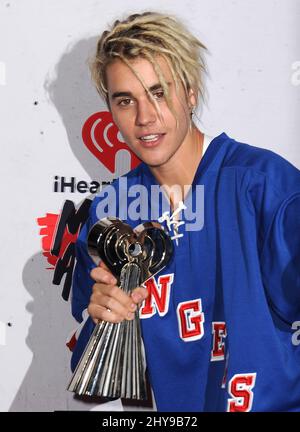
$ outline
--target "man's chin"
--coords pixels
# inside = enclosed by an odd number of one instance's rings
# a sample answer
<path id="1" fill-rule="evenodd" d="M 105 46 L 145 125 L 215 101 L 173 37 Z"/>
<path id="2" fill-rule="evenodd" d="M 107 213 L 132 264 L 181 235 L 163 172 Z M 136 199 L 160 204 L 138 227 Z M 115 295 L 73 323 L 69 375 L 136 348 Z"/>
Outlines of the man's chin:
<path id="1" fill-rule="evenodd" d="M 170 157 L 168 158 L 164 157 L 166 158 L 159 157 L 161 158 L 145 157 L 141 157 L 141 155 L 138 155 L 139 158 L 150 168 L 158 168 L 162 167 L 169 161 Z"/>
<path id="2" fill-rule="evenodd" d="M 155 162 L 153 161 L 142 161 L 150 168 L 156 168 L 156 169 L 164 166 L 166 162 L 164 161 Z"/>

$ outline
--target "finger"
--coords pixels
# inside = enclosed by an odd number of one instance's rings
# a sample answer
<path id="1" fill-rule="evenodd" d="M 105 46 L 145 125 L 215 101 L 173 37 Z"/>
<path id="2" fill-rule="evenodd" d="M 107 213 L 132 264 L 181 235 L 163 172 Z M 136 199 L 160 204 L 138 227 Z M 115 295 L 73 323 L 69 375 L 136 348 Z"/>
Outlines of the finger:
<path id="1" fill-rule="evenodd" d="M 93 287 L 93 293 L 98 293 L 99 295 L 98 299 L 95 301 L 100 303 L 100 305 L 102 301 L 101 299 L 101 295 L 104 295 L 110 297 L 118 302 L 125 308 L 128 310 L 133 310 L 135 306 L 135 302 L 133 302 L 133 300 L 131 296 L 126 293 L 119 287 L 115 285 L 102 284 L 98 284 L 96 283 Z"/>
<path id="2" fill-rule="evenodd" d="M 116 286 L 100 284 L 94 284 L 93 288 L 93 292 L 90 299 L 90 302 L 101 306 L 111 310 L 115 313 L 121 315 L 123 319 L 128 319 L 128 313 L 131 312 L 135 312 L 138 306 L 133 302 L 132 298 L 123 291 L 123 290 Z M 129 318 L 131 318 L 130 314 Z"/>
<path id="3" fill-rule="evenodd" d="M 122 319 L 127 319 L 132 316 L 128 313 L 133 313 L 137 309 L 137 305 L 133 302 L 131 298 L 126 299 L 126 304 L 124 305 L 118 300 L 114 297 L 99 292 L 94 292 L 91 297 L 91 303 L 94 304 L 99 305 L 107 310 L 107 309 L 118 315 L 122 317 Z"/>
<path id="4" fill-rule="evenodd" d="M 111 284 L 115 285 L 117 282 L 116 278 L 114 277 L 110 271 L 105 269 L 101 267 L 96 267 L 91 271 L 90 275 L 92 279 L 99 283 Z"/>
<path id="5" fill-rule="evenodd" d="M 134 302 L 134 303 L 139 304 L 143 302 L 148 296 L 148 291 L 146 288 L 142 287 L 138 287 L 134 289 L 131 294 L 131 297 Z"/>
<path id="6" fill-rule="evenodd" d="M 88 308 L 88 312 L 95 324 L 98 324 L 100 320 L 101 321 L 105 321 L 113 323 L 117 323 L 122 322 L 124 318 L 120 315 L 119 315 L 108 309 L 99 305 L 94 304 L 90 304 Z"/>

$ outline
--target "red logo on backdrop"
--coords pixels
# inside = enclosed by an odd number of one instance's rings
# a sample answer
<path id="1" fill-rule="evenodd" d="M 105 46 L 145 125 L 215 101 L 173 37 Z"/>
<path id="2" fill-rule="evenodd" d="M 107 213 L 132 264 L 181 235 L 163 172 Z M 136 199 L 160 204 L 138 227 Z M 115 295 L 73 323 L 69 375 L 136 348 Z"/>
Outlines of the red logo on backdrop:
<path id="1" fill-rule="evenodd" d="M 54 269 L 58 259 L 62 257 L 69 244 L 76 241 L 77 237 L 77 234 L 70 234 L 66 227 L 62 239 L 58 256 L 51 253 L 52 248 L 55 238 L 56 227 L 60 216 L 59 214 L 55 214 L 47 213 L 45 217 L 38 218 L 37 221 L 40 227 L 40 231 L 39 233 L 42 238 L 42 244 L 43 254 L 47 259 L 48 263 L 52 266 L 46 269 Z"/>
<path id="2" fill-rule="evenodd" d="M 83 225 L 87 220 L 89 213 L 89 209 L 92 201 L 89 199 L 85 199 L 77 210 L 74 204 L 71 200 L 66 200 L 60 214 L 47 213 L 45 217 L 41 217 L 37 219 L 38 224 L 40 227 L 40 234 L 42 237 L 42 245 L 43 253 L 51 267 L 47 268 L 54 270 L 52 283 L 59 286 L 65 274 L 65 279 L 62 294 L 63 300 L 68 300 L 71 287 L 73 273 L 75 262 L 75 243 Z"/>
<path id="3" fill-rule="evenodd" d="M 102 112 L 98 112 L 90 116 L 83 125 L 82 134 L 83 141 L 87 147 L 91 152 L 111 173 L 115 173 L 115 160 L 117 152 L 124 149 L 130 153 L 131 157 L 131 169 L 135 168 L 140 163 L 140 159 L 133 153 L 122 139 L 121 135 L 117 127 L 114 123 L 110 112 L 104 111 Z"/>

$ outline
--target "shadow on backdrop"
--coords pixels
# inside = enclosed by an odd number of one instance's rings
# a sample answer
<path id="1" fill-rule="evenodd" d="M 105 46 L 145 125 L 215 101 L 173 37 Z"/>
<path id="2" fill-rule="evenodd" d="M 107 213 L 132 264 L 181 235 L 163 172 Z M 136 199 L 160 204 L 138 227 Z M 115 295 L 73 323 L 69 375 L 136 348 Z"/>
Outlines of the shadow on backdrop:
<path id="1" fill-rule="evenodd" d="M 42 411 L 65 410 L 123 410 L 120 400 L 109 402 L 101 405 L 101 398 L 82 400 L 66 390 L 71 375 L 70 368 L 70 353 L 65 344 L 68 337 L 77 324 L 71 315 L 70 303 L 64 301 L 61 297 L 62 286 L 52 285 L 53 271 L 47 270 L 48 264 L 41 251 L 29 258 L 23 269 L 23 284 L 34 300 L 26 304 L 26 308 L 32 315 L 32 322 L 27 335 L 26 342 L 33 355 L 31 364 L 10 407 L 9 411 Z M 68 142 L 74 155 L 92 180 L 103 181 L 108 181 L 127 172 L 130 167 L 130 155 L 126 152 L 118 152 L 116 160 L 116 172 L 113 176 L 87 149 L 82 141 L 81 132 L 82 126 L 88 117 L 95 112 L 108 110 L 92 85 L 87 63 L 87 59 L 95 49 L 97 38 L 93 37 L 77 42 L 69 47 L 59 60 L 53 72 L 49 73 L 45 81 L 44 89 L 48 96 L 49 100 L 55 107 L 61 118 L 67 134 Z M 130 402 L 126 409 L 136 409 Z M 39 228 L 37 223 L 37 235 L 39 235 Z M 85 195 L 83 199 L 90 197 Z M 64 200 L 62 197 L 62 208 Z"/>

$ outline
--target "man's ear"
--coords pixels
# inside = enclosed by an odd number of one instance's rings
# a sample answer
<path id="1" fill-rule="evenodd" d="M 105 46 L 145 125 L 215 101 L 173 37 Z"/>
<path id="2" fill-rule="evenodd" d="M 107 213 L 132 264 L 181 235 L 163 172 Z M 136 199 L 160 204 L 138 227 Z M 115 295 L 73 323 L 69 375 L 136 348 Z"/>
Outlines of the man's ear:
<path id="1" fill-rule="evenodd" d="M 196 107 L 197 103 L 197 98 L 196 98 L 194 90 L 191 87 L 188 92 L 188 103 L 191 110 L 195 107 Z"/>

